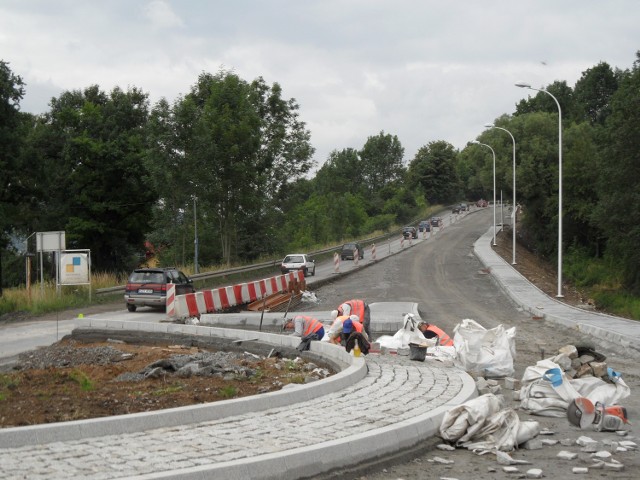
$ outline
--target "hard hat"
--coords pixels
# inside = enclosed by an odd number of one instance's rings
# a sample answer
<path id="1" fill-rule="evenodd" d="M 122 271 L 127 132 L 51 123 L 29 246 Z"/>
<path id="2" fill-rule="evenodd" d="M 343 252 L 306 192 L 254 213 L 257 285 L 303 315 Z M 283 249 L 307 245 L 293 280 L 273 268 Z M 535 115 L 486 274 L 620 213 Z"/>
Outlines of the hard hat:
<path id="1" fill-rule="evenodd" d="M 354 315 L 350 315 L 349 319 L 353 321 L 360 321 L 359 317 L 357 315 L 353 314 Z"/>
<path id="2" fill-rule="evenodd" d="M 331 315 L 331 319 L 332 321 L 336 319 L 338 315 L 338 311 L 336 310 L 332 310 Z"/>

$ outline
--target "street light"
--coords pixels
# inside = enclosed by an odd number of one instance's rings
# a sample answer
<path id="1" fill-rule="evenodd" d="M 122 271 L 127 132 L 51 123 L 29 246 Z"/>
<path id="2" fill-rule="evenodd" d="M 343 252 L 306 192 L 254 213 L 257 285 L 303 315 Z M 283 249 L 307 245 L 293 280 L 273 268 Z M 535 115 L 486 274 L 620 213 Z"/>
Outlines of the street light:
<path id="1" fill-rule="evenodd" d="M 496 239 L 496 159 L 495 152 L 492 147 L 486 144 L 475 141 L 470 142 L 476 144 L 489 148 L 492 152 L 493 156 L 493 246 L 497 246 Z"/>
<path id="2" fill-rule="evenodd" d="M 502 130 L 508 133 L 511 137 L 513 145 L 513 168 L 512 166 L 513 174 L 513 207 L 512 242 L 512 264 L 516 266 L 516 144 L 515 139 L 511 132 L 504 128 L 497 126 L 493 124 L 485 124 L 485 127 L 490 128 L 494 128 Z"/>
<path id="3" fill-rule="evenodd" d="M 559 160 L 559 171 L 558 204 L 558 280 L 557 293 L 556 297 L 561 298 L 565 296 L 562 293 L 562 227 L 562 155 L 562 116 L 561 107 L 556 97 L 546 90 L 534 88 L 531 85 L 523 83 L 517 83 L 515 86 L 545 93 L 552 97 L 556 104 L 558 109 L 559 119 L 558 125 L 559 146 L 559 152 L 558 156 Z"/>
<path id="4" fill-rule="evenodd" d="M 196 204 L 197 200 L 197 196 L 193 196 L 194 212 L 194 273 L 199 274 L 198 253 L 198 249 L 199 245 L 198 242 L 197 219 Z"/>

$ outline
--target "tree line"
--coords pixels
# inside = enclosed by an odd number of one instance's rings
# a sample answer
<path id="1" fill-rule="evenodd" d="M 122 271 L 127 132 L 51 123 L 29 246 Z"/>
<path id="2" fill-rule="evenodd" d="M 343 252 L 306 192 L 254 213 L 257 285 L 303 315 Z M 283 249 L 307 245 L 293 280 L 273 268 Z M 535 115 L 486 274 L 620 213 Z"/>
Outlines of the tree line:
<path id="1" fill-rule="evenodd" d="M 493 197 L 492 160 L 484 150 L 470 144 L 460 151 L 444 140 L 429 141 L 407 162 L 398 136 L 382 131 L 370 135 L 363 146 L 332 151 L 315 172 L 311 136 L 295 99 L 285 97 L 279 83 L 268 84 L 262 77 L 248 82 L 229 70 L 200 74 L 188 92 L 172 101 L 163 98 L 152 105 L 148 94 L 136 87 L 103 91 L 96 84 L 52 98 L 47 113 L 35 115 L 19 111 L 27 86 L 7 62 L 0 62 L 0 287 L 25 284 L 23 254 L 34 251 L 33 232 L 65 230 L 68 248 L 91 249 L 94 271 L 127 272 L 139 263 L 146 240 L 159 248 L 162 263 L 186 265 L 193 261 L 197 231 L 200 265 L 241 263 L 355 238 L 416 220 L 427 206 Z M 637 245 L 640 235 L 638 190 L 635 185 L 639 167 L 640 51 L 632 68 L 622 71 L 603 62 L 585 71 L 573 89 L 560 80 L 545 87 L 562 104 L 563 130 L 565 248 L 576 254 L 606 261 L 620 269 L 622 286 L 637 291 L 640 284 Z M 542 91 L 516 105 L 515 111 L 497 118 L 494 124 L 509 130 L 516 139 L 518 201 L 524 208 L 522 238 L 531 248 L 552 259 L 557 249 L 558 162 L 557 107 Z M 510 199 L 512 184 L 512 138 L 495 128 L 479 134 L 478 140 L 495 148 L 497 187 Z"/>

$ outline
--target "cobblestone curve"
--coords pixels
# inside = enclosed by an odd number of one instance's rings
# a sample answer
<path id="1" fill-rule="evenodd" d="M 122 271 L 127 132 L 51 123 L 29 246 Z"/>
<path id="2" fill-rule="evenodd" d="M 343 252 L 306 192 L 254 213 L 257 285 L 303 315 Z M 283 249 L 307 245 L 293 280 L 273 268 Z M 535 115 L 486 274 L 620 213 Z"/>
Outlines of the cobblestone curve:
<path id="1" fill-rule="evenodd" d="M 241 460 L 262 455 L 339 440 L 348 441 L 349 436 L 385 427 L 426 413 L 445 404 L 459 393 L 463 386 L 462 372 L 456 368 L 444 367 L 438 362 L 415 362 L 405 356 L 372 354 L 366 357 L 368 373 L 364 379 L 349 388 L 317 398 L 309 402 L 192 425 L 156 429 L 130 434 L 106 436 L 0 450 L 3 478 L 48 480 L 66 478 L 88 478 L 98 480 L 132 477 Z M 322 418 L 318 419 L 316 412 L 323 412 Z"/>

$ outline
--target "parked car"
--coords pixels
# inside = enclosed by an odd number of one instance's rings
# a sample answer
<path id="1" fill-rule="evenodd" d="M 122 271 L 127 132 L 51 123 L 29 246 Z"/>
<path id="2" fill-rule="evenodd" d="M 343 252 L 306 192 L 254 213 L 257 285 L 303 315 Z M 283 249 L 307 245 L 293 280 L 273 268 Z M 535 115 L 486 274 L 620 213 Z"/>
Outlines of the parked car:
<path id="1" fill-rule="evenodd" d="M 406 238 L 414 238 L 414 239 L 418 237 L 418 233 L 416 228 L 412 226 L 407 226 L 403 227 L 403 237 Z"/>
<path id="2" fill-rule="evenodd" d="M 172 267 L 166 268 L 143 268 L 135 269 L 130 275 L 125 289 L 125 293 L 124 297 L 128 311 L 133 312 L 140 306 L 145 306 L 164 309 L 166 308 L 166 299 L 167 287 L 170 283 L 175 285 L 175 293 L 178 295 L 195 292 L 193 281 L 182 272 Z"/>
<path id="3" fill-rule="evenodd" d="M 429 232 L 431 228 L 430 222 L 427 220 L 420 222 L 418 228 L 419 232 L 423 232 L 424 231 Z"/>
<path id="4" fill-rule="evenodd" d="M 292 271 L 297 271 L 302 270 L 305 277 L 309 275 L 315 276 L 315 268 L 316 270 L 315 260 L 306 254 L 289 254 L 282 260 L 280 268 L 283 274 Z"/>
<path id="5" fill-rule="evenodd" d="M 439 227 L 441 225 L 442 221 L 440 217 L 432 217 L 430 220 L 431 226 L 435 227 Z"/>
<path id="6" fill-rule="evenodd" d="M 355 242 L 349 242 L 351 243 L 346 243 L 342 246 L 341 250 L 340 255 L 341 260 L 355 260 L 355 251 L 357 250 L 359 259 L 364 259 L 364 250 L 360 244 Z"/>

